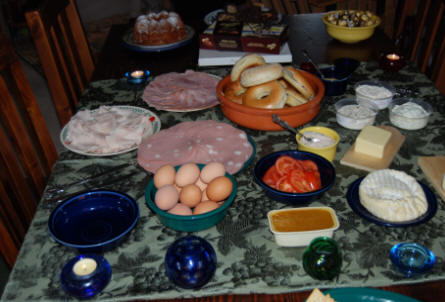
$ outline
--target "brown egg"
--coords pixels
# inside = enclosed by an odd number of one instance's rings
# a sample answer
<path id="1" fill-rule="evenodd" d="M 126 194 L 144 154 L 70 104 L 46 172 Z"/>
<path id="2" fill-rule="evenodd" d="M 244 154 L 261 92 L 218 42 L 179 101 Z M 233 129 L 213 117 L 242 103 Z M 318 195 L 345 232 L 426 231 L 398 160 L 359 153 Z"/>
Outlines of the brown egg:
<path id="1" fill-rule="evenodd" d="M 176 188 L 172 185 L 165 185 L 158 189 L 155 195 L 155 202 L 156 206 L 162 210 L 168 210 L 174 207 L 178 202 L 179 198 L 179 194 Z"/>
<path id="2" fill-rule="evenodd" d="M 181 166 L 176 173 L 175 182 L 179 187 L 183 187 L 189 184 L 194 184 L 197 180 L 198 179 L 200 174 L 200 170 L 198 166 L 194 163 L 186 163 Z"/>
<path id="3" fill-rule="evenodd" d="M 155 173 L 153 178 L 155 187 L 159 189 L 161 187 L 168 184 L 174 184 L 176 172 L 174 167 L 171 165 L 168 164 L 161 166 Z"/>
<path id="4" fill-rule="evenodd" d="M 202 201 L 195 207 L 193 211 L 193 215 L 196 215 L 206 213 L 214 210 L 220 206 L 215 202 L 213 201 Z"/>
<path id="5" fill-rule="evenodd" d="M 209 199 L 216 202 L 221 201 L 227 198 L 231 193 L 233 189 L 233 184 L 230 178 L 229 178 L 225 176 L 219 176 L 212 180 L 208 185 L 206 191 L 206 193 Z"/>
<path id="6" fill-rule="evenodd" d="M 202 196 L 201 201 L 205 201 L 209 200 L 209 199 L 206 193 L 206 190 L 205 190 L 203 191 L 202 192 Z"/>
<path id="7" fill-rule="evenodd" d="M 168 209 L 168 213 L 176 215 L 188 216 L 193 214 L 192 211 L 192 209 L 185 205 L 180 203 L 179 203 L 169 210 Z"/>
<path id="8" fill-rule="evenodd" d="M 202 190 L 200 191 L 205 191 L 205 190 L 207 187 L 207 183 L 204 183 L 199 177 L 198 179 L 195 183 L 195 185 L 196 185 Z"/>
<path id="9" fill-rule="evenodd" d="M 224 176 L 226 172 L 225 168 L 223 164 L 219 162 L 212 162 L 207 164 L 203 167 L 201 171 L 200 178 L 203 182 L 208 184 L 209 183 L 215 178 L 219 176 Z"/>
<path id="10" fill-rule="evenodd" d="M 189 185 L 184 186 L 181 191 L 179 197 L 179 201 L 180 199 L 181 203 L 191 208 L 195 207 L 197 204 L 201 202 L 202 195 L 202 191 L 201 190 L 197 185 L 193 184 L 189 184 Z"/>

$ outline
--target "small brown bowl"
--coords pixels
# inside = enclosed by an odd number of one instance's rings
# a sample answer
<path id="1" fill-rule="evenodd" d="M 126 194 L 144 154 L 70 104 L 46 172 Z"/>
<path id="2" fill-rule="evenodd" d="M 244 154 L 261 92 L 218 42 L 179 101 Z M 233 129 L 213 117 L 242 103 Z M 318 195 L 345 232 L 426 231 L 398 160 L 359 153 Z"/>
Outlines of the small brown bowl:
<path id="1" fill-rule="evenodd" d="M 230 75 L 222 79 L 217 86 L 217 94 L 221 104 L 221 109 L 225 116 L 235 123 L 246 128 L 261 130 L 280 131 L 284 129 L 272 121 L 272 114 L 277 114 L 291 126 L 296 127 L 309 122 L 319 113 L 320 105 L 325 93 L 325 86 L 319 78 L 305 71 L 301 71 L 314 89 L 315 95 L 312 99 L 305 104 L 293 107 L 287 107 L 280 109 L 265 109 L 250 107 L 240 104 L 234 102 L 225 96 L 223 92 L 230 81 Z"/>

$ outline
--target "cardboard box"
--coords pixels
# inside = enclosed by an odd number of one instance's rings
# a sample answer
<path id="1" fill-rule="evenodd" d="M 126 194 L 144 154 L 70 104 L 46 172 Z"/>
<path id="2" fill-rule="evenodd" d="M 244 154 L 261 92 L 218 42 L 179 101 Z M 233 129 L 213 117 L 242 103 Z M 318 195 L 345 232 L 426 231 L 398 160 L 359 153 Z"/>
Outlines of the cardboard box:
<path id="1" fill-rule="evenodd" d="M 200 48 L 207 49 L 238 51 L 279 54 L 281 45 L 287 40 L 287 26 L 283 24 L 279 24 L 266 27 L 260 24 L 252 23 L 243 23 L 241 32 L 220 30 L 218 21 L 207 28 L 200 36 Z"/>

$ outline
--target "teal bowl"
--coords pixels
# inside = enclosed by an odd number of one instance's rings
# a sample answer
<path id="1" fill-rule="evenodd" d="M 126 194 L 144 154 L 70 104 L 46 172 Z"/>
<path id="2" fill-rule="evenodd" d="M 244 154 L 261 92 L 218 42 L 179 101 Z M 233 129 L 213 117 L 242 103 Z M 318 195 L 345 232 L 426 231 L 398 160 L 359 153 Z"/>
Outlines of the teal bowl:
<path id="1" fill-rule="evenodd" d="M 156 213 L 162 224 L 172 229 L 187 232 L 194 232 L 210 228 L 220 222 L 226 215 L 229 207 L 235 198 L 237 190 L 237 185 L 236 181 L 232 175 L 228 173 L 224 174 L 232 181 L 233 187 L 232 192 L 222 205 L 213 211 L 197 215 L 184 216 L 171 214 L 166 211 L 159 209 L 154 202 L 154 198 L 157 191 L 152 178 L 146 188 L 145 195 L 146 202 L 150 209 Z M 202 164 L 198 164 L 199 168 L 201 169 L 206 165 Z M 175 169 L 178 170 L 180 166 L 176 166 Z"/>

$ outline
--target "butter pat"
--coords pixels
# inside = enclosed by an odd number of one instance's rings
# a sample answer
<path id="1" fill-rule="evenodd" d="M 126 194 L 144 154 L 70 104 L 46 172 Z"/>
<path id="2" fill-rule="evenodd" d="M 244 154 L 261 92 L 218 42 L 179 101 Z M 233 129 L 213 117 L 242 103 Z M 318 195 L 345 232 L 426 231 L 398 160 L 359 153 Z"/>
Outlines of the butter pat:
<path id="1" fill-rule="evenodd" d="M 370 156 L 378 158 L 383 158 L 385 147 L 389 141 L 391 137 L 392 133 L 388 131 L 378 127 L 372 126 L 367 126 L 362 129 L 356 140 L 355 145 L 355 151 Z"/>

